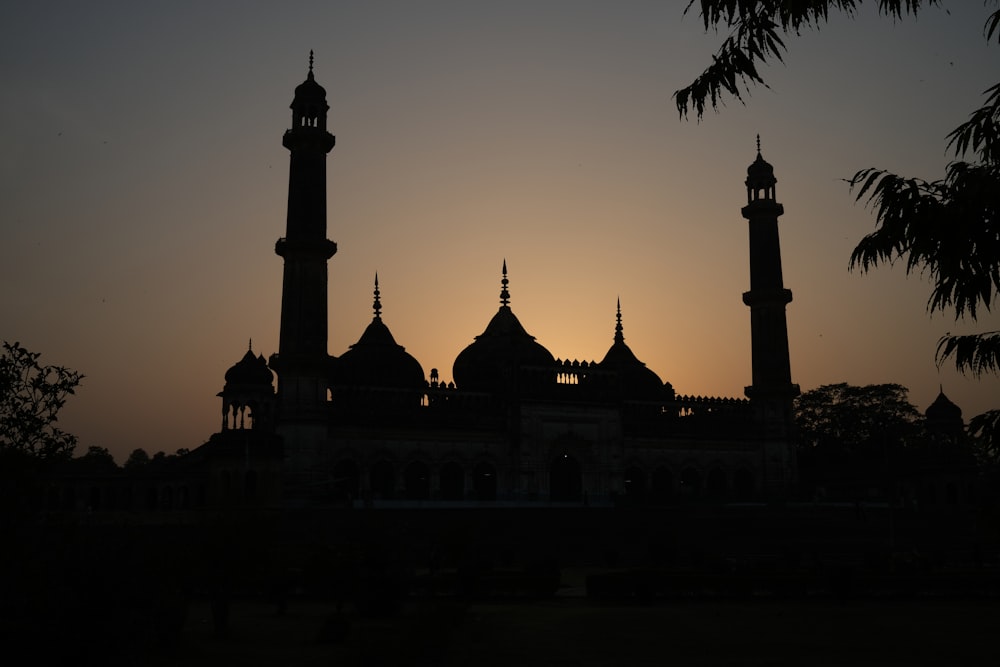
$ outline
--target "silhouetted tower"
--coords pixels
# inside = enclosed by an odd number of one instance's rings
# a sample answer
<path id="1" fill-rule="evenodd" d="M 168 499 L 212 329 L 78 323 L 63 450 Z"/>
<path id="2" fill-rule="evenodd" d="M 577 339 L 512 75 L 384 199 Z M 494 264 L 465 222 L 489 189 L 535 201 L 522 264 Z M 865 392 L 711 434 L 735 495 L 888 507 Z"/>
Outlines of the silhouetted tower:
<path id="1" fill-rule="evenodd" d="M 326 238 L 326 157 L 335 145 L 335 137 L 326 130 L 328 107 L 325 89 L 314 80 L 313 55 L 310 51 L 309 69 L 306 80 L 296 88 L 291 106 L 293 126 L 284 133 L 283 144 L 290 152 L 290 163 L 286 234 L 276 242 L 275 252 L 284 259 L 279 348 L 278 354 L 271 357 L 271 367 L 278 373 L 278 409 L 277 430 L 283 437 L 290 485 L 310 482 L 307 471 L 313 469 L 326 442 L 326 405 L 330 359 L 328 352 L 327 260 L 336 253 L 336 244 Z"/>
<path id="2" fill-rule="evenodd" d="M 763 428 L 765 486 L 773 489 L 786 488 L 794 478 L 795 466 L 793 435 L 793 400 L 801 391 L 791 380 L 787 327 L 785 308 L 792 300 L 792 292 L 783 285 L 778 226 L 778 217 L 784 213 L 783 206 L 776 201 L 774 168 L 762 158 L 758 135 L 756 160 L 747 168 L 746 183 L 748 202 L 741 212 L 749 222 L 750 290 L 743 294 L 743 301 L 751 309 L 752 384 L 744 390 L 751 401 L 756 418 Z"/>

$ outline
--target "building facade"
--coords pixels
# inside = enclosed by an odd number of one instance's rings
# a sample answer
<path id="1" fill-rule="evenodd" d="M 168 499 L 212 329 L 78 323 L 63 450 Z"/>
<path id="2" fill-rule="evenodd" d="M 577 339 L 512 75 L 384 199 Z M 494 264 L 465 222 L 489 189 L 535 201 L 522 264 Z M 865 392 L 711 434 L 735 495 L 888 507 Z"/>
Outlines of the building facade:
<path id="1" fill-rule="evenodd" d="M 337 251 L 326 230 L 326 157 L 336 143 L 327 126 L 327 93 L 315 80 L 311 56 L 307 79 L 294 90 L 291 128 L 284 133 L 283 144 L 290 152 L 287 225 L 274 250 L 284 261 L 279 350 L 267 361 L 249 351 L 229 372 L 223 393 L 223 436 L 250 429 L 278 435 L 283 447 L 281 494 L 286 503 L 554 503 L 668 502 L 683 499 L 759 499 L 783 495 L 795 481 L 793 402 L 799 387 L 791 382 L 785 309 L 792 293 L 783 286 L 777 222 L 784 209 L 775 199 L 775 173 L 759 152 L 746 173 L 747 205 L 741 210 L 749 225 L 751 279 L 743 299 L 751 312 L 752 380 L 745 397 L 700 397 L 680 395 L 640 361 L 626 343 L 620 304 L 610 347 L 601 361 L 562 361 L 531 336 L 514 313 L 505 260 L 501 270 L 498 311 L 453 363 L 453 383 L 440 382 L 436 368 L 429 373 L 397 342 L 384 322 L 377 275 L 374 283 L 373 320 L 350 348 L 338 356 L 328 354 L 327 264 Z"/>

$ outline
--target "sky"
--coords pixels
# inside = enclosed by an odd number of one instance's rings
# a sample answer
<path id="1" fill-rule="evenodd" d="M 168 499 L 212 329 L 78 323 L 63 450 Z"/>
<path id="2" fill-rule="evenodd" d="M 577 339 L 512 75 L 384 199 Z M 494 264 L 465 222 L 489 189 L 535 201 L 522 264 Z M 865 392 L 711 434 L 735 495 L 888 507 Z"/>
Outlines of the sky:
<path id="1" fill-rule="evenodd" d="M 220 428 L 224 373 L 248 348 L 268 356 L 277 350 L 282 266 L 273 242 L 284 234 L 289 155 L 281 144 L 294 88 L 306 78 L 309 50 L 315 50 L 315 77 L 328 90 L 328 128 L 338 139 L 328 159 L 328 235 L 340 248 L 329 264 L 330 354 L 343 354 L 371 321 L 373 278 L 378 272 L 384 321 L 407 351 L 447 382 L 455 356 L 484 329 L 499 305 L 501 264 L 507 259 L 512 307 L 526 329 L 559 359 L 600 360 L 613 342 L 616 302 L 620 297 L 625 339 L 635 354 L 681 395 L 740 396 L 750 381 L 750 316 L 740 297 L 750 287 L 744 181 L 757 138 L 776 175 L 785 284 L 795 296 L 787 311 L 793 381 L 806 390 L 830 383 L 900 383 L 921 411 L 943 390 L 970 417 L 1000 405 L 1000 379 L 970 379 L 933 361 L 942 334 L 1000 329 L 995 313 L 968 324 L 926 310 L 931 284 L 899 266 L 849 273 L 850 252 L 875 221 L 843 181 L 861 168 L 876 167 L 930 180 L 940 178 L 949 159 L 945 136 L 979 106 L 1000 68 L 1000 48 L 988 46 L 981 30 L 989 8 L 963 0 L 898 23 L 865 10 L 789 40 L 786 61 L 763 70 L 769 85 L 698 120 L 679 120 L 671 95 L 701 72 L 722 40 L 679 2 L 640 1 L 212 2 L 11 2 L 0 4 L 0 337 L 42 354 L 41 362 L 74 368 L 86 376 L 62 413 L 59 426 L 79 436 L 79 451 L 106 446 L 121 462 L 137 447 L 151 453 L 197 447 Z"/>

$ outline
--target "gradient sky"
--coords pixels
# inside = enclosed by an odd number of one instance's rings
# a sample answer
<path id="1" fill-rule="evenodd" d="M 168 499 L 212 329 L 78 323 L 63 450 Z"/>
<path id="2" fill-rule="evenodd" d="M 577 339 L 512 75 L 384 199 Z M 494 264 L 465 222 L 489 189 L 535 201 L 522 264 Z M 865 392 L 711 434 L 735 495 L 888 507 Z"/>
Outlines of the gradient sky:
<path id="1" fill-rule="evenodd" d="M 277 350 L 282 261 L 272 251 L 284 230 L 289 156 L 281 144 L 294 88 L 305 78 L 309 49 L 316 50 L 315 78 L 328 90 L 329 123 L 338 143 L 328 160 L 328 235 L 340 248 L 329 264 L 330 354 L 342 354 L 372 318 L 372 277 L 379 272 L 384 321 L 412 355 L 450 381 L 452 360 L 482 330 L 498 306 L 501 262 L 508 260 L 512 308 L 526 328 L 558 358 L 600 360 L 613 342 L 616 298 L 621 298 L 626 340 L 638 357 L 683 395 L 741 396 L 750 379 L 749 311 L 740 300 L 749 283 L 744 177 L 760 132 L 764 156 L 776 170 L 785 283 L 795 295 L 787 310 L 793 379 L 805 390 L 835 382 L 904 384 L 922 411 L 942 387 L 969 417 L 1000 405 L 1000 379 L 973 380 L 934 366 L 935 343 L 943 333 L 1000 328 L 995 314 L 970 327 L 925 311 L 930 284 L 896 266 L 865 275 L 847 272 L 850 251 L 875 222 L 842 180 L 869 165 L 929 179 L 940 178 L 949 157 L 944 136 L 985 100 L 980 93 L 996 81 L 1000 55 L 981 35 L 987 8 L 965 0 L 898 24 L 867 11 L 791 40 L 787 63 L 765 70 L 770 86 L 699 121 L 679 121 L 670 95 L 703 70 L 723 36 L 705 32 L 697 15 L 682 16 L 684 1 L 326 2 L 4 2 L 0 14 L 0 337 L 42 353 L 42 362 L 71 366 L 87 376 L 59 422 L 87 446 L 107 446 L 120 461 L 138 446 L 152 452 L 197 447 L 220 427 L 223 375 L 249 344 L 266 356 Z"/>

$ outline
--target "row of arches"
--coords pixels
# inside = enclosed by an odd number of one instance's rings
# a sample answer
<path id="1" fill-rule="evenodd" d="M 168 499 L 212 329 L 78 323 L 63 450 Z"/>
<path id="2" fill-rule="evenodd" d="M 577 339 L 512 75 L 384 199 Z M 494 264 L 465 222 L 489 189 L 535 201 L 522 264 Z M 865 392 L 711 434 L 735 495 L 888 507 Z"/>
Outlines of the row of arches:
<path id="1" fill-rule="evenodd" d="M 84 510 L 88 512 L 181 510 L 200 509 L 207 506 L 207 491 L 204 484 L 190 485 L 185 483 L 169 484 L 162 483 L 126 484 L 114 483 L 82 485 L 74 484 L 50 486 L 45 492 L 44 508 L 51 511 L 77 511 Z"/>
<path id="2" fill-rule="evenodd" d="M 422 461 L 414 461 L 401 468 L 384 459 L 374 463 L 363 477 L 359 464 L 346 458 L 335 465 L 332 472 L 332 485 L 335 493 L 346 499 L 354 499 L 366 494 L 374 499 L 387 500 L 397 499 L 418 501 L 436 499 L 451 501 L 471 500 L 484 501 L 497 500 L 497 470 L 492 464 L 484 461 L 478 462 L 468 472 L 460 463 L 453 461 L 446 462 L 435 471 Z"/>
<path id="3" fill-rule="evenodd" d="M 498 499 L 498 475 L 495 465 L 482 460 L 469 468 L 456 461 L 448 461 L 435 469 L 419 459 L 400 467 L 387 459 L 380 459 L 364 471 L 354 459 L 343 459 L 333 467 L 331 484 L 335 495 L 345 500 L 368 498 L 375 500 L 397 500 L 490 501 Z M 683 467 L 677 472 L 666 466 L 658 466 L 648 473 L 641 466 L 631 466 L 624 471 L 621 493 L 631 501 L 643 503 L 664 503 L 682 500 L 707 500 L 711 501 L 752 500 L 756 495 L 756 481 L 750 469 L 742 467 L 729 474 L 721 466 L 711 467 L 706 474 L 694 466 Z M 587 491 L 580 462 L 571 454 L 560 454 L 550 462 L 547 472 L 547 500 L 554 502 L 580 502 L 586 499 Z"/>
<path id="4" fill-rule="evenodd" d="M 714 466 L 704 473 L 698 468 L 693 466 L 682 467 L 677 473 L 669 467 L 661 465 L 655 468 L 647 475 L 643 468 L 636 466 L 627 467 L 624 476 L 624 495 L 632 500 L 643 502 L 668 502 L 677 500 L 744 501 L 753 500 L 756 496 L 756 481 L 752 472 L 744 467 L 737 468 L 730 476 L 722 466 Z"/>
<path id="5" fill-rule="evenodd" d="M 82 511 L 94 512 L 117 511 L 152 511 L 195 510 L 210 507 L 244 506 L 273 501 L 276 495 L 276 476 L 270 471 L 224 469 L 213 474 L 210 479 L 192 480 L 166 480 L 161 478 L 139 479 L 120 478 L 97 480 L 86 483 L 69 481 L 50 485 L 44 490 L 43 507 L 51 511 Z"/>
<path id="6" fill-rule="evenodd" d="M 630 501 L 640 503 L 667 503 L 682 500 L 706 500 L 710 501 L 751 500 L 756 496 L 755 478 L 752 472 L 745 467 L 737 468 L 731 477 L 721 466 L 712 467 L 705 475 L 698 467 L 686 466 L 677 474 L 669 467 L 662 465 L 655 468 L 648 475 L 642 467 L 634 465 L 623 471 L 622 492 Z M 584 493 L 580 464 L 570 455 L 564 454 L 553 460 L 549 472 L 550 498 L 555 501 L 580 501 Z"/>

